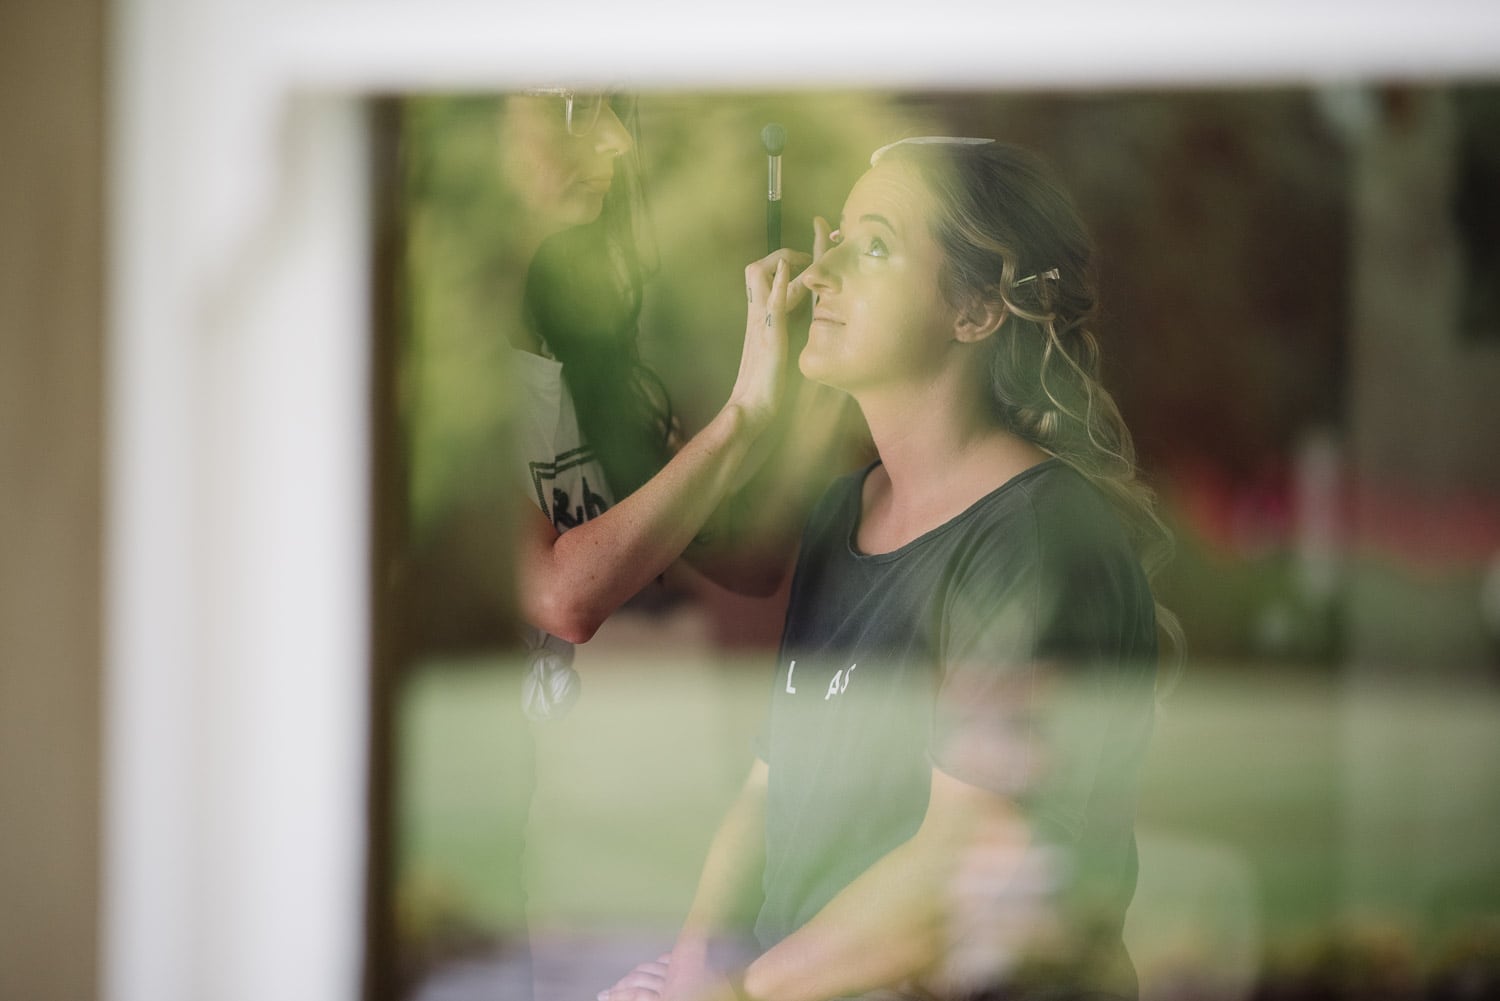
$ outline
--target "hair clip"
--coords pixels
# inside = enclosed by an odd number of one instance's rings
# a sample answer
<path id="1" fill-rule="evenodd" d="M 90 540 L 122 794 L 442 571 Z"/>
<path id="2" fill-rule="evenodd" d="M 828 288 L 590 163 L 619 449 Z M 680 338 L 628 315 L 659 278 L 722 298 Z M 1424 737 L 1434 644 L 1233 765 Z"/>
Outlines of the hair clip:
<path id="1" fill-rule="evenodd" d="M 1038 279 L 1060 280 L 1060 272 L 1056 267 L 1039 274 L 1032 274 L 1016 280 L 1015 285 L 1019 285 L 1034 281 Z"/>
<path id="2" fill-rule="evenodd" d="M 870 159 L 870 163 L 873 167 L 883 155 L 895 147 L 903 145 L 979 145 L 995 143 L 995 139 L 987 138 L 943 136 L 920 136 L 902 139 L 887 144 L 879 148 L 872 153 Z"/>

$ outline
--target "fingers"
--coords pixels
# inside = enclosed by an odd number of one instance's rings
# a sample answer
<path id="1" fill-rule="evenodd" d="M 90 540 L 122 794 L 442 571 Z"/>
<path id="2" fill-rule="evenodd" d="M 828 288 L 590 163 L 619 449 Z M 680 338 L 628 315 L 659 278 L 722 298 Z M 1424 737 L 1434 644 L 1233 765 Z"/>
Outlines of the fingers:
<path id="1" fill-rule="evenodd" d="M 798 306 L 806 295 L 806 289 L 792 279 L 794 271 L 798 272 L 811 261 L 808 255 L 793 251 L 781 250 L 746 269 L 747 291 L 750 299 L 749 312 L 751 326 L 760 325 L 768 329 L 774 328 L 783 329 L 787 313 Z"/>
<path id="2" fill-rule="evenodd" d="M 768 301 L 778 264 L 785 263 L 788 270 L 787 292 L 781 309 L 786 313 L 795 310 L 808 298 L 809 290 L 802 280 L 805 270 L 832 247 L 832 227 L 826 219 L 820 216 L 813 219 L 814 238 L 812 255 L 785 248 L 778 250 L 747 267 L 745 272 L 747 301 L 751 306 Z"/>
<path id="3" fill-rule="evenodd" d="M 654 986 L 618 986 L 598 995 L 597 1001 L 659 1001 L 663 994 L 663 984 Z"/>
<path id="4" fill-rule="evenodd" d="M 758 329 L 762 329 L 773 338 L 785 336 L 787 308 L 788 271 L 786 261 L 781 260 L 776 263 L 771 282 L 763 303 L 752 303 L 747 328 L 747 338 Z"/>
<path id="5" fill-rule="evenodd" d="M 661 956 L 656 960 L 641 963 L 609 988 L 601 991 L 596 995 L 597 1001 L 654 1001 L 663 994 L 670 961 L 670 953 Z"/>
<path id="6" fill-rule="evenodd" d="M 789 273 L 800 273 L 811 261 L 810 255 L 790 249 L 781 249 L 747 266 L 745 270 L 745 278 L 747 298 L 750 303 L 764 303 L 768 297 L 778 264 L 785 263 Z"/>
<path id="7" fill-rule="evenodd" d="M 832 245 L 831 233 L 833 228 L 825 218 L 818 216 L 813 219 L 813 253 L 809 264 L 818 262 Z M 809 295 L 811 291 L 804 282 L 807 269 L 805 265 L 791 283 L 788 310 L 796 310 Z"/>
<path id="8" fill-rule="evenodd" d="M 809 291 L 801 279 L 806 270 L 805 266 L 797 272 L 797 276 L 788 282 L 787 293 L 784 304 L 784 311 L 789 312 L 798 308 L 807 297 Z"/>
<path id="9" fill-rule="evenodd" d="M 784 320 L 788 307 L 788 266 L 785 259 L 777 262 L 768 302 L 767 321 L 769 326 L 772 316 L 778 316 Z"/>

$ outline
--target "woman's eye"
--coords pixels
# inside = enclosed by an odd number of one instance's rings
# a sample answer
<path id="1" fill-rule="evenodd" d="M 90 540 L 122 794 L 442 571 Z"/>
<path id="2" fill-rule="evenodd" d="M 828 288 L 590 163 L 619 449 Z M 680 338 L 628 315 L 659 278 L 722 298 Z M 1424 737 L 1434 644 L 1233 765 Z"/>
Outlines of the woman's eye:
<path id="1" fill-rule="evenodd" d="M 889 251 L 883 240 L 877 237 L 871 239 L 865 252 L 867 256 L 882 258 L 889 256 Z"/>

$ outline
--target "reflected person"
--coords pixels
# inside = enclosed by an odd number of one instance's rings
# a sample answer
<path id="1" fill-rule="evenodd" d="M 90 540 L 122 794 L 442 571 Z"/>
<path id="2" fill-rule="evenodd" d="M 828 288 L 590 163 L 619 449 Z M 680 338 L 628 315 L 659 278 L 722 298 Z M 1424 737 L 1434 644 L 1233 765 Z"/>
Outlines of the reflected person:
<path id="1" fill-rule="evenodd" d="M 562 714 L 579 694 L 579 681 L 571 666 L 573 644 L 589 640 L 603 621 L 684 555 L 711 579 L 742 594 L 770 595 L 788 570 L 800 523 L 816 492 L 803 485 L 818 476 L 818 450 L 804 439 L 793 463 L 788 449 L 767 460 L 773 422 L 790 394 L 784 307 L 768 315 L 768 302 L 794 309 L 805 290 L 788 282 L 811 258 L 795 251 L 783 250 L 746 269 L 748 313 L 739 372 L 724 406 L 694 437 L 682 442 L 663 384 L 641 361 L 637 336 L 646 266 L 642 252 L 640 179 L 634 154 L 633 100 L 571 91 L 535 91 L 508 98 L 501 122 L 506 181 L 520 197 L 514 237 L 533 247 L 521 306 L 508 329 L 520 393 L 518 482 L 526 490 L 519 535 L 519 595 L 531 656 L 524 694 L 526 713 L 537 721 Z M 837 406 L 809 392 L 801 397 L 804 406 Z"/>

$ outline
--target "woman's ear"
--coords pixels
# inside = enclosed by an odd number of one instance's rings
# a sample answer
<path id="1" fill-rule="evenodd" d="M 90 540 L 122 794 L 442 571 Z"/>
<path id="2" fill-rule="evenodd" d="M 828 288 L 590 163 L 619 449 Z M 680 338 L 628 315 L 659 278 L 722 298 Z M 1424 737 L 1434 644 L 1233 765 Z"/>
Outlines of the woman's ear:
<path id="1" fill-rule="evenodd" d="M 989 337 L 998 331 L 1009 314 L 1003 303 L 987 301 L 976 298 L 957 314 L 954 329 L 955 339 L 964 343 L 976 343 Z"/>

